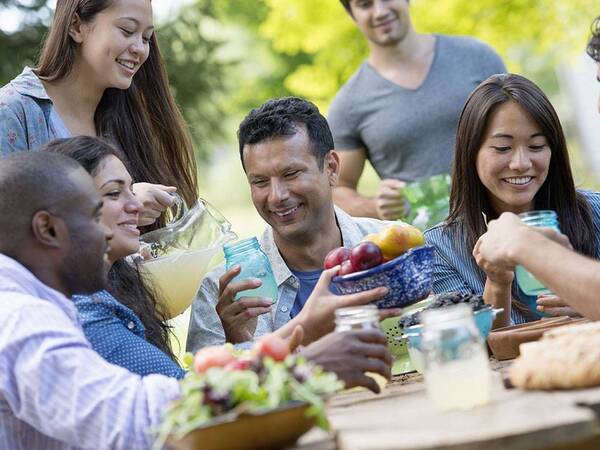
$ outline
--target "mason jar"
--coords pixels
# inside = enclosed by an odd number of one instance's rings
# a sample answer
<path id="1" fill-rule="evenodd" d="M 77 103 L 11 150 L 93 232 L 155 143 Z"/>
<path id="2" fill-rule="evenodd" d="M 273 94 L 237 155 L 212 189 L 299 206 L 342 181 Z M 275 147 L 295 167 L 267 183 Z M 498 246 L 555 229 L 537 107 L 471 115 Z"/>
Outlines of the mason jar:
<path id="1" fill-rule="evenodd" d="M 556 212 L 551 210 L 538 210 L 519 214 L 519 218 L 526 224 L 533 227 L 542 227 L 551 228 L 560 233 L 560 228 L 558 218 Z M 536 296 L 540 294 L 548 294 L 552 292 L 548 289 L 528 271 L 524 267 L 520 265 L 516 267 L 516 277 L 519 288 L 526 294 L 532 296 Z"/>
<path id="2" fill-rule="evenodd" d="M 277 301 L 278 295 L 277 285 L 273 273 L 271 265 L 268 258 L 261 248 L 256 237 L 252 237 L 229 244 L 223 246 L 226 263 L 226 271 L 236 265 L 240 265 L 241 271 L 232 281 L 239 281 L 253 278 L 260 280 L 262 284 L 259 287 L 238 292 L 233 300 L 238 300 L 243 297 L 257 297 L 270 298 L 273 304 Z"/>
<path id="3" fill-rule="evenodd" d="M 487 351 L 482 338 L 475 324 L 471 308 L 464 304 L 423 311 L 420 316 L 423 326 L 422 348 L 424 355 L 426 388 L 429 396 L 439 410 L 466 409 L 488 403 L 491 395 L 492 377 Z"/>
<path id="4" fill-rule="evenodd" d="M 336 332 L 363 329 L 380 329 L 378 309 L 375 305 L 363 305 L 363 306 L 339 308 L 335 312 L 335 316 Z"/>

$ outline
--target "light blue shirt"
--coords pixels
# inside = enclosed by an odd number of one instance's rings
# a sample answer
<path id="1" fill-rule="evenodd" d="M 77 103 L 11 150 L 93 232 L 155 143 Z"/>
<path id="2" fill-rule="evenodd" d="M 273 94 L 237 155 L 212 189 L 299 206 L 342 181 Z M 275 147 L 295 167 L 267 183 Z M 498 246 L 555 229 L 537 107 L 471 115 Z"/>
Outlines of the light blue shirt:
<path id="1" fill-rule="evenodd" d="M 434 274 L 433 289 L 435 293 L 441 293 L 454 291 L 479 294 L 483 293 L 486 279 L 486 275 L 477 265 L 472 255 L 472 249 L 467 248 L 466 239 L 456 226 L 447 226 L 440 224 L 425 231 L 425 242 L 436 247 L 436 255 L 434 265 Z M 586 198 L 590 205 L 592 219 L 598 243 L 598 252 L 595 259 L 600 259 L 600 193 L 585 191 L 580 191 Z M 527 318 L 514 308 L 511 309 L 511 321 L 516 324 L 523 323 L 532 320 Z M 523 296 L 523 301 L 530 309 L 535 308 L 535 298 L 531 296 Z M 540 317 L 539 313 L 535 312 L 536 319 Z"/>
<path id="2" fill-rule="evenodd" d="M 149 449 L 153 443 L 149 431 L 159 425 L 166 406 L 181 394 L 177 380 L 159 375 L 151 375 L 143 378 L 107 362 L 92 350 L 78 322 L 77 311 L 72 302 L 63 295 L 45 285 L 23 266 L 7 256 L 0 254 L 0 448 L 28 450 L 107 449 Z"/>
<path id="3" fill-rule="evenodd" d="M 220 345 L 225 343 L 225 335 L 222 323 L 216 311 L 219 294 L 219 278 L 225 271 L 223 263 L 207 275 L 203 281 L 197 296 L 193 303 L 187 342 L 187 351 L 194 352 L 200 348 L 211 345 Z M 267 227 L 260 240 L 260 246 L 269 259 L 278 287 L 278 299 L 270 314 L 264 314 L 259 316 L 254 337 L 256 338 L 280 328 L 290 320 L 290 314 L 296 298 L 299 287 L 299 282 L 284 261 L 274 241 L 272 227 Z M 365 235 L 379 231 L 394 222 L 365 218 L 353 218 L 339 208 L 335 207 L 335 213 L 342 237 L 344 247 L 351 248 L 362 240 Z"/>

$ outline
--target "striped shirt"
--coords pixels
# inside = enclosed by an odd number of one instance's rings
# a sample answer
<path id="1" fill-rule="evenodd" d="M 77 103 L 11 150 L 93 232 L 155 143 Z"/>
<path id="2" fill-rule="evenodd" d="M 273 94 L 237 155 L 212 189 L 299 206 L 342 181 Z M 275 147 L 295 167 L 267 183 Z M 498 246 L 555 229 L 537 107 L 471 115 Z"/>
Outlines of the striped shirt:
<path id="1" fill-rule="evenodd" d="M 72 302 L 63 295 L 40 282 L 33 274 L 15 260 L 0 254 L 0 449 L 21 450 L 112 449 L 146 449 L 151 447 L 153 441 L 150 431 L 159 425 L 165 406 L 180 395 L 177 380 L 159 375 L 141 377 L 109 363 L 93 351 L 85 337 L 77 319 L 77 311 Z"/>
<path id="2" fill-rule="evenodd" d="M 436 250 L 436 256 L 434 266 L 434 276 L 433 289 L 435 293 L 441 293 L 453 291 L 482 294 L 484 290 L 486 275 L 477 265 L 472 255 L 472 249 L 467 248 L 466 239 L 461 233 L 457 226 L 447 226 L 440 224 L 429 229 L 425 233 L 425 239 L 427 244 L 435 246 Z M 598 245 L 596 259 L 600 259 L 600 193 L 585 191 L 580 191 L 589 202 Z M 535 311 L 536 297 L 526 295 L 522 292 L 518 292 L 522 303 L 526 304 L 539 319 L 540 314 Z M 516 324 L 527 322 L 532 319 L 525 316 L 512 307 L 511 312 L 511 321 Z"/>

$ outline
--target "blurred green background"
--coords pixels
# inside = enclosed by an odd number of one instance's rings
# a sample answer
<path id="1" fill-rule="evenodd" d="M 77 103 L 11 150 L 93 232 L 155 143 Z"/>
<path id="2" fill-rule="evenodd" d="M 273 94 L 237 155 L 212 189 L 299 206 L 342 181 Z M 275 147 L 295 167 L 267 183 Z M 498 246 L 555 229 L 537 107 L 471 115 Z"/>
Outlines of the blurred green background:
<path id="1" fill-rule="evenodd" d="M 299 95 L 315 101 L 325 114 L 334 94 L 367 55 L 367 44 L 337 0 L 181 0 L 171 4 L 172 14 L 159 18 L 157 34 L 175 95 L 193 132 L 199 164 L 201 194 L 223 212 L 241 236 L 259 234 L 264 226 L 251 205 L 247 184 L 239 160 L 235 134 L 239 122 L 247 112 L 269 98 L 285 95 Z M 583 53 L 592 20 L 600 11 L 597 0 L 411 0 L 412 21 L 419 32 L 433 32 L 474 36 L 488 43 L 500 53 L 511 71 L 521 73 L 538 83 L 552 99 L 560 113 L 568 135 L 578 184 L 595 188 L 596 183 L 581 152 L 570 114 L 562 114 L 561 106 L 569 103 L 560 88 L 556 67 L 570 65 Z M 5 31 L 0 30 L 0 83 L 4 84 L 20 72 L 25 64 L 35 65 L 42 39 L 50 19 L 55 0 L 0 0 L 0 12 L 19 11 L 12 23 L 1 22 Z M 374 193 L 378 178 L 369 167 L 358 188 L 366 194 Z M 155 10 L 160 0 L 154 0 Z"/>

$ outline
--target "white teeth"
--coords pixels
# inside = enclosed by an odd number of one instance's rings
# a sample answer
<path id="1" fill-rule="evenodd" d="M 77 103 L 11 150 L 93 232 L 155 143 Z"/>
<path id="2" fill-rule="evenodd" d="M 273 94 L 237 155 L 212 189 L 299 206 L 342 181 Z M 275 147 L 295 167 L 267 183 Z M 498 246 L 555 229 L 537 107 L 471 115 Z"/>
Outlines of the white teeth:
<path id="1" fill-rule="evenodd" d="M 291 209 L 281 213 L 277 212 L 275 212 L 276 215 L 280 217 L 284 217 L 289 215 L 294 212 L 298 209 L 298 206 L 295 207 Z"/>
<path id="2" fill-rule="evenodd" d="M 118 59 L 117 58 L 117 62 L 122 65 L 126 67 L 131 70 L 133 70 L 135 66 L 136 65 L 132 62 L 125 61 Z"/>
<path id="3" fill-rule="evenodd" d="M 520 185 L 526 184 L 532 180 L 532 177 L 515 177 L 511 178 L 506 178 L 503 180 L 511 184 Z"/>
<path id="4" fill-rule="evenodd" d="M 132 224 L 121 224 L 120 226 L 124 228 L 132 229 L 136 229 L 137 227 L 136 225 Z"/>

